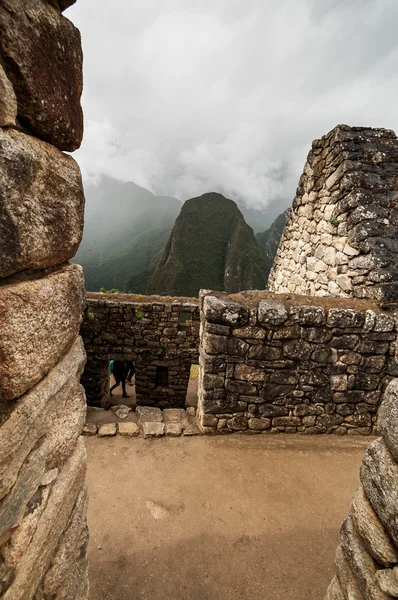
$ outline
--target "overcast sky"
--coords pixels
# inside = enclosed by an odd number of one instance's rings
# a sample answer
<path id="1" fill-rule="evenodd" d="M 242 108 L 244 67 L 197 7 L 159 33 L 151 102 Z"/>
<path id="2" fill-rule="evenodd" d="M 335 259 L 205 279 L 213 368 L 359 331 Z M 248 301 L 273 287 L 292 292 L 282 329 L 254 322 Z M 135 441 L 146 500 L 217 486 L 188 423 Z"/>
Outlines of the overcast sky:
<path id="1" fill-rule="evenodd" d="M 265 207 L 269 202 L 282 199 L 290 204 L 312 140 L 326 133 L 338 123 L 387 127 L 398 130 L 398 47 L 397 42 L 398 0 L 80 0 L 64 14 L 81 29 L 85 61 L 85 83 L 83 101 L 85 116 L 85 138 L 82 148 L 76 153 L 86 180 L 96 180 L 102 174 L 141 185 L 158 194 L 169 194 L 184 199 L 212 190 L 219 191 L 254 208 Z"/>

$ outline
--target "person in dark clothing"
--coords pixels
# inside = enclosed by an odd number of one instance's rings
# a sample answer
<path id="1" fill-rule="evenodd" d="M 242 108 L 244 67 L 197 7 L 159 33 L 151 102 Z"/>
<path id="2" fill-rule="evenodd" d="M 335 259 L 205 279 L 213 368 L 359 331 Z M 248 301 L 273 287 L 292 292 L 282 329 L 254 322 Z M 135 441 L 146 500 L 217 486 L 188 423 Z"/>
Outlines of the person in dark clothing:
<path id="1" fill-rule="evenodd" d="M 132 377 L 134 376 L 135 372 L 135 366 L 133 362 L 134 361 L 127 361 L 127 381 L 131 386 L 132 384 Z"/>
<path id="2" fill-rule="evenodd" d="M 127 368 L 127 363 L 116 359 L 113 363 L 113 374 L 116 383 L 110 388 L 110 394 L 112 397 L 112 391 L 122 383 L 123 397 L 128 398 L 126 390 L 126 377 L 128 369 Z"/>

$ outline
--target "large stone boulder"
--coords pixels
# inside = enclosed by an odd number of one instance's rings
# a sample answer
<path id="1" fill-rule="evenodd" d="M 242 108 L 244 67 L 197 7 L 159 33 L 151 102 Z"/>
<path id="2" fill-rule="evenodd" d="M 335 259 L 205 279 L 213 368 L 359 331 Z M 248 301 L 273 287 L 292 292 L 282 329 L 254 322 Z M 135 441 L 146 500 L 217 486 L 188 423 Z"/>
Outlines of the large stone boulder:
<path id="1" fill-rule="evenodd" d="M 82 54 L 79 30 L 55 8 L 42 0 L 3 0 L 0 4 L 0 52 L 2 56 L 2 63 L 16 93 L 18 104 L 18 117 L 20 124 L 33 134 L 63 150 L 74 151 L 80 146 L 83 133 L 83 117 L 80 101 L 82 90 Z M 60 7 L 66 7 L 70 2 L 62 1 Z"/>
<path id="2" fill-rule="evenodd" d="M 25 269 L 50 267 L 65 262 L 74 256 L 81 240 L 83 229 L 84 196 L 80 170 L 73 158 L 61 152 L 51 145 L 14 130 L 0 130 L 0 278 Z"/>
<path id="3" fill-rule="evenodd" d="M 20 396 L 46 375 L 68 351 L 79 332 L 85 301 L 85 292 L 83 272 L 79 265 L 69 265 L 50 272 L 40 279 L 29 280 L 22 276 L 16 276 L 0 287 L 0 403 Z"/>

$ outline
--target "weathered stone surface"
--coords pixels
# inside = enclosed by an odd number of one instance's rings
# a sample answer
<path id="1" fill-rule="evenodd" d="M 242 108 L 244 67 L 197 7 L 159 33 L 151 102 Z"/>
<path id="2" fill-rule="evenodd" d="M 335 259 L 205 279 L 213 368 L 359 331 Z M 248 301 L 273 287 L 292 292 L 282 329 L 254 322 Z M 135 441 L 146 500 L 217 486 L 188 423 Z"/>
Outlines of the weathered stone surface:
<path id="1" fill-rule="evenodd" d="M 81 241 L 83 226 L 84 196 L 80 169 L 72 157 L 64 154 L 51 145 L 14 130 L 0 130 L 0 277 L 5 277 L 24 269 L 53 267 L 66 261 L 74 256 Z"/>
<path id="2" fill-rule="evenodd" d="M 48 445 L 46 441 L 37 449 L 32 451 L 28 457 L 21 471 L 18 475 L 18 479 L 11 492 L 4 500 L 1 506 L 0 521 L 0 538 L 18 519 L 24 512 L 27 504 L 40 485 L 45 469 L 46 460 L 48 452 Z"/>
<path id="3" fill-rule="evenodd" d="M 365 495 L 362 486 L 356 490 L 352 504 L 352 516 L 356 529 L 360 535 L 368 551 L 378 563 L 386 566 L 390 566 L 398 562 L 398 549 L 394 546 L 367 499 Z"/>
<path id="4" fill-rule="evenodd" d="M 0 127 L 14 126 L 16 125 L 17 109 L 17 100 L 12 85 L 7 76 L 2 66 L 0 64 Z"/>
<path id="5" fill-rule="evenodd" d="M 149 422 L 156 422 L 160 423 L 163 421 L 163 417 L 162 412 L 159 408 L 142 406 L 137 406 L 136 412 L 139 417 L 140 423 Z"/>
<path id="6" fill-rule="evenodd" d="M 244 355 L 249 346 L 246 342 L 236 338 L 231 338 L 224 336 L 209 334 L 205 334 L 203 342 L 203 348 L 206 353 L 211 355 L 224 354 L 231 354 Z"/>
<path id="7" fill-rule="evenodd" d="M 52 561 L 52 565 L 45 577 L 44 584 L 44 594 L 50 597 L 55 597 L 60 600 L 69 600 L 76 597 L 82 581 L 88 577 L 88 563 L 86 554 L 86 550 L 88 542 L 88 532 L 86 518 L 88 503 L 88 497 L 87 486 L 85 486 L 81 492 L 78 498 L 69 521 L 68 526 L 55 556 Z"/>
<path id="8" fill-rule="evenodd" d="M 165 425 L 165 434 L 166 436 L 175 437 L 179 437 L 182 433 L 182 424 L 180 423 L 168 423 L 166 424 Z"/>
<path id="9" fill-rule="evenodd" d="M 325 311 L 322 307 L 306 306 L 293 306 L 290 310 L 290 315 L 293 321 L 296 321 L 302 325 L 312 325 L 317 326 L 325 324 L 326 320 L 326 316 Z"/>
<path id="10" fill-rule="evenodd" d="M 249 382 L 264 382 L 265 378 L 265 372 L 262 370 L 248 365 L 240 364 L 235 365 L 234 374 L 236 379 Z"/>
<path id="11" fill-rule="evenodd" d="M 258 318 L 259 322 L 265 325 L 271 325 L 275 326 L 280 325 L 286 321 L 288 317 L 287 311 L 285 307 L 282 303 L 276 301 L 270 300 L 260 300 L 258 307 Z"/>
<path id="12" fill-rule="evenodd" d="M 83 118 L 80 100 L 82 89 L 82 53 L 79 31 L 55 9 L 41 0 L 3 0 L 0 9 L 0 50 L 7 75 L 13 85 L 18 101 L 18 119 L 31 133 L 63 150 L 72 151 L 77 149 L 80 145 L 83 133 Z"/>
<path id="13" fill-rule="evenodd" d="M 376 580 L 376 566 L 372 558 L 367 551 L 356 531 L 350 516 L 343 523 L 341 529 L 341 541 L 343 551 L 347 559 L 351 569 L 357 580 L 358 585 L 364 597 L 373 600 L 389 600 L 389 597 L 380 589 Z"/>
<path id="14" fill-rule="evenodd" d="M 398 465 L 393 459 L 385 444 L 382 439 L 378 439 L 370 445 L 364 455 L 361 467 L 361 481 L 367 497 L 371 504 L 376 514 L 388 532 L 395 544 L 398 545 Z"/>
<path id="15" fill-rule="evenodd" d="M 101 425 L 98 430 L 98 436 L 101 437 L 112 437 L 116 435 L 117 431 L 117 424 L 115 423 L 107 423 Z"/>
<path id="16" fill-rule="evenodd" d="M 139 435 L 139 425 L 133 422 L 120 422 L 122 423 L 118 423 L 118 430 L 120 435 L 128 437 L 135 437 Z"/>
<path id="17" fill-rule="evenodd" d="M 250 430 L 264 430 L 270 427 L 271 427 L 271 420 L 267 418 L 250 418 L 248 422 L 248 426 Z"/>
<path id="18" fill-rule="evenodd" d="M 25 280 L 21 277 L 11 281 L 7 280 L 7 284 L 0 287 L 0 329 L 2 333 L 0 340 L 0 400 L 10 400 L 20 396 L 39 381 L 68 351 L 78 334 L 85 300 L 84 282 L 82 268 L 76 265 L 69 265 L 51 272 L 40 279 Z"/>
<path id="19" fill-rule="evenodd" d="M 164 435 L 165 431 L 165 426 L 163 423 L 155 421 L 141 421 L 141 425 L 143 433 L 145 438 L 154 437 L 160 437 Z"/>
<path id="20" fill-rule="evenodd" d="M 390 382 L 385 391 L 378 415 L 378 428 L 389 450 L 396 460 L 398 461 L 398 378 Z"/>
<path id="21" fill-rule="evenodd" d="M 82 435 L 87 436 L 92 436 L 96 435 L 98 430 L 98 426 L 96 424 L 92 423 L 86 423 L 83 428 L 82 433 Z"/>
<path id="22" fill-rule="evenodd" d="M 377 571 L 376 575 L 376 579 L 382 591 L 386 592 L 388 594 L 393 597 L 398 597 L 398 570 L 396 566 L 395 568 L 391 569 L 381 569 Z"/>
<path id="23" fill-rule="evenodd" d="M 49 501 L 39 521 L 34 535 L 18 566 L 15 578 L 10 587 L 3 596 L 4 600 L 17 600 L 17 598 L 34 598 L 36 589 L 43 578 L 49 567 L 63 533 L 66 529 L 71 513 L 83 486 L 86 467 L 86 455 L 83 440 L 80 439 L 73 454 L 65 464 L 58 478 L 53 487 Z"/>
<path id="24" fill-rule="evenodd" d="M 343 592 L 345 600 L 367 600 L 366 596 L 362 594 L 355 576 L 351 569 L 345 554 L 341 546 L 339 546 L 336 552 L 335 562 L 337 577 L 339 581 L 341 589 Z"/>
<path id="25" fill-rule="evenodd" d="M 248 322 L 249 312 L 247 308 L 236 302 L 229 300 L 213 296 L 206 296 L 203 301 L 203 311 L 206 319 L 212 323 L 216 323 L 233 326 L 242 325 Z"/>
<path id="26" fill-rule="evenodd" d="M 58 416 L 62 414 L 74 392 L 85 362 L 85 354 L 82 342 L 79 337 L 75 342 L 66 357 L 52 369 L 44 379 L 23 396 L 19 400 L 6 422 L 1 425 L 0 448 L 0 498 L 4 497 L 15 483 L 18 473 L 26 458 L 40 439 L 48 433 Z"/>
<path id="27" fill-rule="evenodd" d="M 332 581 L 328 588 L 325 598 L 325 600 L 345 600 L 345 598 L 340 586 L 339 579 L 335 576 Z"/>
<path id="28" fill-rule="evenodd" d="M 112 407 L 112 410 L 117 418 L 123 419 L 127 418 L 129 414 L 132 410 L 131 408 L 125 405 L 117 405 Z"/>

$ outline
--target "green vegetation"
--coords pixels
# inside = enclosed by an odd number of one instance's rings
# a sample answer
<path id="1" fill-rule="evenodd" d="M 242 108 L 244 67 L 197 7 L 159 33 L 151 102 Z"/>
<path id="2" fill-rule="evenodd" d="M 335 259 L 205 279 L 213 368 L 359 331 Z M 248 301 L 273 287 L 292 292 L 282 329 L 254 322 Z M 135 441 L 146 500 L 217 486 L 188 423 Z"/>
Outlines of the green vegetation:
<path id="1" fill-rule="evenodd" d="M 100 289 L 101 294 L 102 293 L 109 294 L 113 294 L 120 293 L 119 290 L 118 290 L 114 288 L 107 290 L 106 288 L 102 287 Z"/>
<path id="2" fill-rule="evenodd" d="M 208 193 L 200 197 L 187 200 L 183 206 L 161 258 L 149 280 L 148 293 L 182 296 L 197 296 L 201 288 L 232 292 L 248 289 L 263 289 L 265 285 L 265 265 L 254 237 L 253 231 L 246 223 L 236 203 L 217 193 Z"/>
<path id="3" fill-rule="evenodd" d="M 336 217 L 332 217 L 329 219 L 329 223 L 331 223 L 333 227 L 337 228 L 339 226 L 339 222 L 337 218 Z"/>
<path id="4" fill-rule="evenodd" d="M 285 225 L 289 210 L 286 210 L 285 212 L 278 216 L 269 229 L 256 235 L 256 240 L 265 260 L 266 267 L 265 268 L 265 276 L 267 280 L 274 261 L 274 260 Z"/>
<path id="5" fill-rule="evenodd" d="M 137 321 L 142 320 L 144 318 L 144 314 L 142 310 L 141 309 L 137 309 L 135 312 L 135 316 Z"/>

